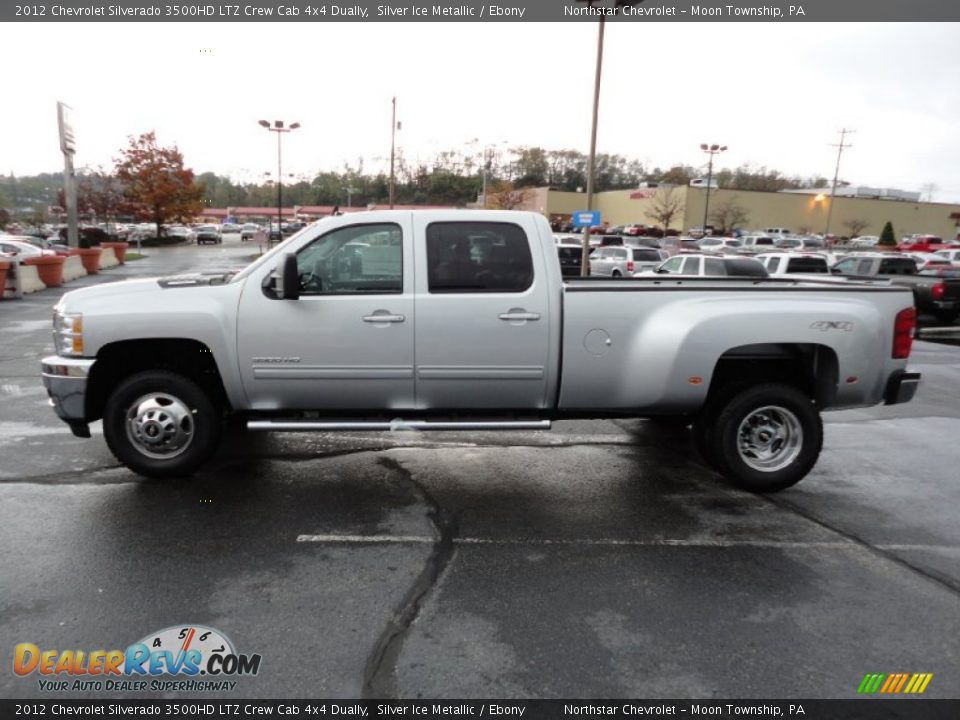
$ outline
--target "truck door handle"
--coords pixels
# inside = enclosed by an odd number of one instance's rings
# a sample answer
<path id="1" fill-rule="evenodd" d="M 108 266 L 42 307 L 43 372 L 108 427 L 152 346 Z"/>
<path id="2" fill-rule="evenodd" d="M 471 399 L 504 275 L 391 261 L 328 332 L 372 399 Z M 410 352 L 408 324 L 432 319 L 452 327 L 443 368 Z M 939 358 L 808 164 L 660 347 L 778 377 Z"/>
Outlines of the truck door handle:
<path id="1" fill-rule="evenodd" d="M 405 321 L 405 316 L 401 314 L 392 314 L 387 311 L 376 311 L 372 314 L 361 317 L 364 322 L 373 323 L 399 323 Z"/>
<path id="2" fill-rule="evenodd" d="M 498 318 L 505 321 L 535 321 L 540 319 L 540 313 L 529 312 L 518 310 L 512 310 L 508 312 L 499 314 Z"/>

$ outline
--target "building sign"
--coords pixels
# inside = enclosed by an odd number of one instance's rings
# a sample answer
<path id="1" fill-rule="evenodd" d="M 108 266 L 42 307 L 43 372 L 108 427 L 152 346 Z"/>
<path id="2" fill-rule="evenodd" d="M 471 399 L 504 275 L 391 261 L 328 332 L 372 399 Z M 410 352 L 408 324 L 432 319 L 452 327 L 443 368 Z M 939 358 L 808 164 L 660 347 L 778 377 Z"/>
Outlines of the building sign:
<path id="1" fill-rule="evenodd" d="M 572 221 L 575 227 L 591 227 L 600 225 L 600 211 L 578 211 L 573 213 L 572 214 Z"/>
<path id="2" fill-rule="evenodd" d="M 57 102 L 58 114 L 58 120 L 60 144 L 60 148 L 63 154 L 68 155 L 75 154 L 75 137 L 72 122 L 72 110 L 69 106 L 62 102 Z"/>

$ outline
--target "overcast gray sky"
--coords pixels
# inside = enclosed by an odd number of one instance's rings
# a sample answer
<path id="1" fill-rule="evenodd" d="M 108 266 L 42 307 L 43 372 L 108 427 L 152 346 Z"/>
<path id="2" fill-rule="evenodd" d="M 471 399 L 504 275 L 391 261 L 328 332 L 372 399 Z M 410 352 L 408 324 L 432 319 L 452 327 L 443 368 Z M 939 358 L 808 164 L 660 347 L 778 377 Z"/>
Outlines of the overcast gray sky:
<path id="1" fill-rule="evenodd" d="M 300 121 L 302 128 L 284 137 L 284 174 L 308 175 L 365 157 L 367 171 L 388 167 L 391 96 L 396 95 L 402 128 L 396 139 L 409 160 L 426 159 L 438 150 L 463 148 L 468 140 L 588 151 L 596 22 L 543 24 L 284 23 L 182 24 L 147 23 L 7 24 L 0 50 L 6 107 L 0 115 L 0 172 L 21 175 L 63 169 L 57 143 L 55 101 L 62 100 L 74 107 L 78 166 L 110 164 L 128 136 L 155 129 L 162 144 L 177 144 L 192 168 L 250 180 L 276 168 L 276 138 L 257 125 L 258 119 Z M 728 144 L 716 167 L 761 164 L 788 174 L 832 176 L 840 127 L 856 129 L 841 166 L 841 178 L 856 184 L 916 190 L 935 184 L 934 200 L 960 202 L 960 59 L 957 24 L 607 23 L 598 150 L 637 158 L 649 165 L 704 164 L 700 142 Z"/>

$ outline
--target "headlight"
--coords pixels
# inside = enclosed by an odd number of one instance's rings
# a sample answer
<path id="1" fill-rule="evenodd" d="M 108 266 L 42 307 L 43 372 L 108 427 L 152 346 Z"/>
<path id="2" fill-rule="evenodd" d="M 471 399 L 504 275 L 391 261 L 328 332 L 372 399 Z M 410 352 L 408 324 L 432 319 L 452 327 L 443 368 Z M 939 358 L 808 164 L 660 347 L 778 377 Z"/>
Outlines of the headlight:
<path id="1" fill-rule="evenodd" d="M 64 313 L 55 308 L 53 320 L 53 327 L 54 343 L 58 354 L 62 356 L 82 356 L 84 351 L 82 317 L 82 313 Z"/>

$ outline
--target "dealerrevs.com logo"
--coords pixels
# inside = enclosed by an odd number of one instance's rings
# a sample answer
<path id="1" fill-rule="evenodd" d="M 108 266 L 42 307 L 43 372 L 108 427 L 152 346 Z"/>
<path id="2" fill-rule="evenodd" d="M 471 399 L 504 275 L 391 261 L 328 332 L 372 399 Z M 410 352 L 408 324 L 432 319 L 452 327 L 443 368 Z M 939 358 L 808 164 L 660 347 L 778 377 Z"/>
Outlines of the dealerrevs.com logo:
<path id="1" fill-rule="evenodd" d="M 123 650 L 72 650 L 42 649 L 34 643 L 20 643 L 14 647 L 13 669 L 15 674 L 22 677 L 38 675 L 39 690 L 52 692 L 71 691 L 211 691 L 234 690 L 237 684 L 235 677 L 258 675 L 261 661 L 260 654 L 240 654 L 224 634 L 215 629 L 199 625 L 171 626 L 147 636 Z"/>

